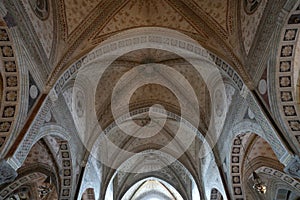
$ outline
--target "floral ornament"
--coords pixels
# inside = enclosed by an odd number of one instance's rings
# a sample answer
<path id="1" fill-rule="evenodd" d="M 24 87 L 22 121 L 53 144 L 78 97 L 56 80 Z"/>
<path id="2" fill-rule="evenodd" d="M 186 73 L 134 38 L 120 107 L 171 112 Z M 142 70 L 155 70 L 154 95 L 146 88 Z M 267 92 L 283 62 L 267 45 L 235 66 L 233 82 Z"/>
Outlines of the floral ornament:
<path id="1" fill-rule="evenodd" d="M 69 196 L 69 190 L 65 190 L 67 189 L 63 190 L 63 195 L 65 196 Z"/>
<path id="2" fill-rule="evenodd" d="M 14 61 L 7 61 L 9 62 L 5 62 L 5 68 L 7 72 L 15 72 L 16 70 L 16 65 Z"/>
<path id="3" fill-rule="evenodd" d="M 284 46 L 281 51 L 281 55 L 285 57 L 289 56 L 293 53 L 292 52 L 293 49 L 291 45 L 287 45 L 289 46 Z"/>
<path id="4" fill-rule="evenodd" d="M 64 182 L 65 187 L 66 186 L 70 186 L 70 182 L 71 184 L 70 179 L 65 179 Z"/>
<path id="5" fill-rule="evenodd" d="M 5 132 L 9 131 L 11 124 L 10 122 L 2 122 L 0 125 L 0 132 Z"/>
<path id="6" fill-rule="evenodd" d="M 8 57 L 13 57 L 13 52 L 12 47 L 8 46 L 4 46 L 2 49 L 3 56 Z"/>
<path id="7" fill-rule="evenodd" d="M 291 81 L 289 77 L 281 77 L 280 80 L 280 86 L 285 87 L 287 87 L 291 85 Z"/>
<path id="8" fill-rule="evenodd" d="M 2 29 L 0 31 L 0 40 L 3 41 L 8 41 L 8 35 L 6 31 Z"/>
<path id="9" fill-rule="evenodd" d="M 13 87 L 17 86 L 17 77 L 15 76 L 11 76 L 7 77 L 7 84 L 9 87 Z"/>
<path id="10" fill-rule="evenodd" d="M 292 130 L 295 131 L 300 131 L 300 122 L 298 121 L 290 121 L 289 124 Z"/>
<path id="11" fill-rule="evenodd" d="M 240 195 L 242 192 L 240 187 L 236 187 L 235 186 L 234 191 L 236 195 Z"/>
<path id="12" fill-rule="evenodd" d="M 239 173 L 239 167 L 238 166 L 234 166 L 232 169 L 232 172 L 235 173 Z"/>
<path id="13" fill-rule="evenodd" d="M 65 160 L 64 162 L 63 160 L 63 166 L 66 167 L 70 167 L 70 161 L 69 160 Z"/>
<path id="14" fill-rule="evenodd" d="M 281 62 L 280 66 L 280 70 L 281 72 L 285 72 L 290 71 L 290 66 L 291 68 L 290 62 L 286 61 L 282 61 L 284 62 Z"/>
<path id="15" fill-rule="evenodd" d="M 62 157 L 64 158 L 68 158 L 69 156 L 68 152 L 63 152 Z"/>
<path id="16" fill-rule="evenodd" d="M 238 163 L 239 161 L 239 157 L 234 156 L 233 158 L 232 156 L 232 162 L 234 163 Z"/>
<path id="17" fill-rule="evenodd" d="M 234 142 L 235 145 L 240 145 L 241 144 L 241 140 L 240 139 L 236 139 Z"/>
<path id="18" fill-rule="evenodd" d="M 240 148 L 235 147 L 234 149 L 233 147 L 233 153 L 238 154 L 236 153 L 240 153 Z"/>
<path id="19" fill-rule="evenodd" d="M 65 169 L 64 172 L 65 177 L 66 176 L 70 176 L 71 173 L 69 169 Z"/>
<path id="20" fill-rule="evenodd" d="M 234 176 L 233 181 L 235 183 L 239 183 L 240 181 L 240 177 L 238 176 Z"/>
<path id="21" fill-rule="evenodd" d="M 286 40 L 294 40 L 295 39 L 296 31 L 295 29 L 290 29 L 286 31 L 284 38 Z"/>
<path id="22" fill-rule="evenodd" d="M 67 150 L 67 145 L 65 144 L 63 144 L 60 146 L 61 150 Z"/>
<path id="23" fill-rule="evenodd" d="M 16 101 L 17 97 L 17 92 L 15 91 L 8 91 L 6 95 L 6 100 L 9 101 Z"/>
<path id="24" fill-rule="evenodd" d="M 282 177 L 283 175 L 283 174 L 277 171 L 275 171 L 274 174 L 275 176 Z"/>
<path id="25" fill-rule="evenodd" d="M 284 101 L 291 101 L 292 100 L 292 96 L 290 92 L 282 92 L 281 95 L 281 100 Z"/>
<path id="26" fill-rule="evenodd" d="M 288 116 L 292 116 L 296 114 L 295 111 L 294 107 L 292 106 L 285 106 L 284 109 L 285 114 Z"/>
<path id="27" fill-rule="evenodd" d="M 15 111 L 14 107 L 7 107 L 6 109 L 5 107 L 4 113 L 4 117 L 13 117 L 13 116 L 15 112 Z"/>

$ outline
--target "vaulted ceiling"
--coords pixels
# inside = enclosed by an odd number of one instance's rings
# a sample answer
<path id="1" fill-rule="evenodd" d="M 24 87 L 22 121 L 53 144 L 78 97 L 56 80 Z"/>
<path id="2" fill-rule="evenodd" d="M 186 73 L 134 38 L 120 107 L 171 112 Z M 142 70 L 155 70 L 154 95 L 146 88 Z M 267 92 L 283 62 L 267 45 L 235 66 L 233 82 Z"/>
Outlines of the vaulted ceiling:
<path id="1" fill-rule="evenodd" d="M 249 80 L 249 74 L 242 66 L 246 61 L 244 55 L 248 54 L 254 42 L 254 37 L 258 29 L 261 20 L 268 16 L 263 16 L 263 11 L 267 8 L 268 0 L 254 1 L 217 0 L 213 1 L 207 0 L 177 0 L 173 1 L 169 0 L 155 0 L 151 1 L 135 0 L 91 0 L 87 1 L 65 0 L 50 1 L 42 0 L 40 5 L 43 12 L 37 12 L 35 8 L 37 1 L 29 0 L 31 1 L 23 0 L 21 4 L 15 2 L 11 4 L 21 11 L 27 11 L 15 13 L 16 17 L 24 17 L 25 21 L 31 22 L 23 25 L 27 31 L 32 32 L 40 40 L 33 43 L 38 44 L 39 54 L 50 61 L 46 64 L 48 73 L 53 73 L 48 82 L 51 86 L 63 69 L 82 56 L 108 37 L 128 29 L 139 27 L 146 27 L 153 26 L 170 28 L 185 33 L 213 52 L 217 54 L 234 66 L 247 83 Z M 36 40 L 36 38 L 31 38 L 31 40 Z"/>
<path id="2" fill-rule="evenodd" d="M 4 20 L 0 22 L 9 28 L 16 27 L 19 32 L 14 32 L 15 44 L 19 49 L 14 53 L 29 72 L 29 83 L 36 87 L 33 93 L 30 86 L 30 97 L 33 102 L 27 113 L 23 112 L 25 125 L 20 135 L 15 134 L 12 140 L 16 138 L 17 144 L 9 154 L 13 154 L 39 116 L 38 109 L 46 104 L 44 100 L 49 100 L 54 106 L 47 110 L 47 119 L 42 119 L 41 126 L 54 124 L 73 131 L 64 133 L 72 135 L 70 141 L 61 140 L 51 136 L 46 136 L 34 145 L 28 144 L 29 154 L 21 167 L 25 168 L 36 162 L 50 166 L 69 170 L 66 175 L 60 173 L 63 181 L 69 180 L 61 186 L 68 191 L 67 196 L 81 188 L 70 187 L 70 174 L 79 176 L 80 163 L 86 152 L 81 140 L 69 133 L 78 131 L 78 124 L 73 114 L 77 114 L 78 118 L 88 112 L 89 103 L 88 98 L 92 99 L 95 104 L 96 116 L 102 128 L 107 129 L 106 136 L 119 150 L 111 153 L 109 160 L 117 164 L 115 169 L 105 169 L 98 173 L 102 186 L 107 187 L 111 181 L 120 181 L 122 194 L 131 186 L 124 183 L 129 180 L 133 182 L 146 178 L 120 172 L 116 169 L 126 168 L 145 170 L 155 162 L 162 166 L 166 161 L 164 156 L 151 154 L 130 160 L 130 156 L 123 156 L 119 148 L 136 152 L 157 149 L 170 143 L 180 126 L 176 118 L 180 115 L 190 122 L 184 130 L 185 133 L 200 131 L 203 136 L 209 135 L 210 121 L 216 121 L 214 132 L 231 129 L 231 125 L 238 122 L 233 120 L 242 120 L 255 124 L 266 123 L 264 129 L 274 117 L 266 115 L 264 111 L 259 110 L 265 105 L 260 102 L 246 102 L 243 92 L 250 90 L 248 97 L 254 94 L 260 78 L 267 78 L 268 53 L 264 54 L 267 48 L 270 53 L 269 41 L 273 36 L 274 24 L 279 17 L 277 11 L 282 10 L 286 0 L 240 0 L 148 0 L 30 0 L 12 1 L 6 0 L 4 4 L 8 10 Z M 95 96 L 88 95 L 89 84 L 76 94 L 75 111 L 72 102 L 74 81 L 80 76 L 74 72 L 67 74 L 71 70 L 72 64 L 94 51 L 102 42 L 114 40 L 118 34 L 128 30 L 134 31 L 149 30 L 156 27 L 172 29 L 188 36 L 204 47 L 207 57 L 222 74 L 221 79 L 226 86 L 220 94 L 217 89 L 209 92 L 208 86 L 218 86 L 218 81 L 213 80 L 207 84 L 206 77 L 202 77 L 187 59 L 166 50 L 149 47 L 128 52 L 114 60 L 104 72 L 95 89 Z M 178 163 L 183 164 L 182 168 L 190 173 L 178 173 L 180 167 L 173 166 L 159 171 L 171 176 L 178 179 L 178 185 L 182 188 L 186 180 L 191 181 L 194 177 L 200 192 L 204 191 L 202 187 L 211 187 L 216 183 L 222 182 L 224 187 L 225 179 L 234 174 L 233 184 L 237 184 L 236 180 L 240 181 L 240 172 L 236 171 L 239 162 L 246 166 L 245 159 L 240 162 L 240 157 L 229 154 L 219 158 L 217 150 L 205 158 L 199 158 L 199 147 L 203 141 L 200 137 L 193 140 L 182 156 L 176 157 L 176 153 L 169 150 L 169 155 L 178 158 Z M 145 135 L 146 129 L 137 130 L 131 135 L 125 134 L 124 130 L 114 124 L 126 111 L 120 102 L 131 94 L 128 104 L 131 118 L 136 124 L 146 128 L 149 124 L 150 105 L 157 104 L 163 105 L 170 115 L 156 137 Z M 247 159 L 254 161 L 266 159 L 278 161 L 274 146 L 281 147 L 279 143 L 269 145 L 268 139 L 255 136 L 244 136 Z M 180 109 L 182 107 L 177 96 L 168 88 L 152 82 L 135 89 L 134 93 L 130 94 L 129 82 L 135 77 L 147 80 L 147 76 L 160 77 L 172 85 L 179 88 L 187 101 L 183 101 L 191 111 L 188 116 L 183 116 Z M 190 96 L 185 92 L 186 88 L 171 74 L 171 69 L 175 69 L 191 86 L 198 102 L 197 106 L 190 102 Z M 139 196 L 150 188 L 160 190 L 167 188 L 164 184 L 147 180 L 136 191 Z M 68 147 L 64 145 L 70 142 L 70 153 L 80 152 L 80 156 L 72 160 L 65 160 L 58 155 L 61 147 L 68 148 L 61 150 L 69 156 Z M 119 80 L 126 82 L 124 88 L 118 92 L 121 100 L 114 103 L 112 97 Z M 167 73 L 149 67 L 148 63 L 163 64 L 169 67 Z M 199 108 L 200 123 L 193 123 L 193 114 Z M 241 154 L 241 146 L 235 144 L 232 154 Z M 223 135 L 223 141 L 235 142 L 233 134 L 228 137 Z M 58 92 L 51 97 L 56 85 L 61 83 L 57 80 L 63 80 Z M 220 141 L 216 148 L 229 150 L 231 144 L 226 147 Z M 276 132 L 282 131 L 276 129 L 270 140 L 277 143 Z M 223 194 L 229 195 L 228 189 L 218 188 Z M 70 162 L 75 162 L 76 168 L 71 172 Z M 117 115 L 113 116 L 112 107 L 119 109 Z M 22 63 L 26 53 L 30 61 Z M 235 165 L 230 173 L 229 161 Z M 5 79 L 0 79 L 0 86 L 6 84 Z M 134 137 L 137 135 L 147 136 L 142 139 Z M 228 70 L 228 74 L 221 70 L 224 66 Z M 265 82 L 264 92 L 265 96 L 268 89 Z M 218 176 L 223 172 L 229 176 L 225 177 Z M 239 185 L 234 185 L 234 196 Z M 216 167 L 215 163 L 222 166 L 226 170 Z M 210 181 L 209 172 L 215 174 Z M 294 74 L 296 86 L 298 74 Z M 101 171 L 100 163 L 95 169 Z M 254 96 L 250 101 L 260 99 Z M 273 129 L 276 122 L 270 122 Z M 180 149 L 180 145 L 176 143 L 175 148 Z M 80 63 L 80 67 L 90 67 Z M 140 64 L 148 68 L 138 68 Z M 34 80 L 40 84 L 35 86 Z M 158 111 L 156 116 L 162 117 Z M 193 189 L 188 188 L 186 194 Z M 238 102 L 236 107 L 232 102 Z M 127 124 L 127 119 L 121 122 Z M 44 181 L 44 175 L 39 181 Z M 296 55 L 300 52 L 296 48 Z M 31 97 L 35 91 L 35 98 Z M 218 116 L 212 120 L 211 116 Z M 87 199 L 88 191 L 84 195 Z M 273 45 L 279 42 L 274 40 Z M 228 76 L 230 69 L 232 74 Z"/>

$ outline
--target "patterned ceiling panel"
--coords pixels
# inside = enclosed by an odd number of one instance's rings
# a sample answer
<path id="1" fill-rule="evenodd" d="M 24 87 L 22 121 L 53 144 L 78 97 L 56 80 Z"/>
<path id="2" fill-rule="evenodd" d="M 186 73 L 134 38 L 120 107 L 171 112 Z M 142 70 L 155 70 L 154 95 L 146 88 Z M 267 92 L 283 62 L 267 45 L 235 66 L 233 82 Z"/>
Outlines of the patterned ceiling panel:
<path id="1" fill-rule="evenodd" d="M 173 29 L 185 31 L 186 32 L 197 33 L 198 31 L 193 28 L 189 22 L 187 22 L 185 18 L 169 5 L 166 1 L 162 0 L 145 1 L 143 0 L 131 0 L 112 18 L 100 32 L 97 33 L 98 37 L 130 28 L 136 27 L 147 26 L 155 26 L 168 27 Z"/>
<path id="2" fill-rule="evenodd" d="M 256 137 L 255 142 L 252 147 L 248 155 L 248 158 L 250 161 L 260 156 L 267 157 L 271 158 L 275 160 L 278 160 L 271 147 L 264 139 L 260 137 Z"/>
<path id="3" fill-rule="evenodd" d="M 53 16 L 52 1 L 48 0 L 35 1 L 33 0 L 22 0 L 22 2 L 29 18 L 37 35 L 46 54 L 49 59 L 51 51 L 51 50 L 53 42 L 53 37 L 54 25 Z M 39 4 L 38 6 L 38 2 L 40 2 Z"/>
<path id="4" fill-rule="evenodd" d="M 55 162 L 52 157 L 51 154 L 51 153 L 46 146 L 46 144 L 42 141 L 40 141 L 36 143 L 32 148 L 23 165 L 26 166 L 30 166 L 31 164 L 38 163 L 42 163 L 53 167 L 55 166 Z"/>
<path id="5" fill-rule="evenodd" d="M 214 1 L 208 0 L 194 0 L 194 1 L 198 6 L 200 8 L 203 10 L 217 22 L 223 29 L 227 31 L 227 22 L 228 8 L 229 0 L 212 0 Z"/>
<path id="6" fill-rule="evenodd" d="M 112 118 L 112 115 L 110 107 L 112 93 L 118 81 L 123 77 L 125 73 L 136 73 L 137 76 L 148 76 L 144 73 L 141 73 L 134 69 L 140 64 L 150 62 L 164 64 L 178 71 L 189 83 L 194 90 L 198 103 L 200 112 L 206 113 L 206 115 L 200 116 L 209 119 L 210 115 L 210 106 L 208 90 L 203 79 L 197 72 L 197 70 L 184 60 L 173 54 L 166 51 L 151 49 L 146 49 L 142 50 L 136 51 L 127 54 L 121 57 L 108 68 L 103 74 L 99 82 L 96 94 L 96 108 L 98 112 L 98 115 L 101 120 L 100 122 L 105 128 L 106 124 L 105 119 L 108 123 Z M 170 91 L 167 87 L 156 84 L 149 84 L 144 86 L 135 91 L 130 100 L 131 108 L 132 109 L 142 106 L 151 106 L 152 104 L 159 103 L 167 107 L 167 109 L 176 112 L 180 109 L 178 98 L 174 95 L 174 91 Z M 166 77 L 173 86 L 180 87 L 176 81 L 172 81 L 172 77 Z"/>
<path id="7" fill-rule="evenodd" d="M 248 54 L 254 40 L 258 27 L 263 15 L 263 12 L 267 4 L 268 0 L 261 0 L 263 1 L 257 0 L 243 0 L 241 4 L 241 23 L 242 35 L 242 39 L 246 53 Z"/>
<path id="8" fill-rule="evenodd" d="M 80 25 L 80 24 L 92 11 L 102 0 L 85 0 L 81 1 L 75 0 L 64 0 L 65 11 L 67 22 L 68 34 L 75 30 L 74 29 Z"/>

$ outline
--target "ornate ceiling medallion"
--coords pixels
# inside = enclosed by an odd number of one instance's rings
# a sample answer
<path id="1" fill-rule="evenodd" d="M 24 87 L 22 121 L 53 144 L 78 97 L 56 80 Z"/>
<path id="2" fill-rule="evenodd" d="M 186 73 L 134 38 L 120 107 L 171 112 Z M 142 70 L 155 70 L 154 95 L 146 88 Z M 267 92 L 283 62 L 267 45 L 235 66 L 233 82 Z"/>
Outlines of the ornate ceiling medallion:
<path id="1" fill-rule="evenodd" d="M 29 3 L 32 9 L 37 17 L 42 20 L 46 20 L 48 18 L 49 14 L 49 1 L 47 0 L 29 0 Z"/>
<path id="2" fill-rule="evenodd" d="M 247 14 L 252 14 L 256 11 L 260 4 L 261 4 L 262 0 L 244 0 L 244 9 Z"/>

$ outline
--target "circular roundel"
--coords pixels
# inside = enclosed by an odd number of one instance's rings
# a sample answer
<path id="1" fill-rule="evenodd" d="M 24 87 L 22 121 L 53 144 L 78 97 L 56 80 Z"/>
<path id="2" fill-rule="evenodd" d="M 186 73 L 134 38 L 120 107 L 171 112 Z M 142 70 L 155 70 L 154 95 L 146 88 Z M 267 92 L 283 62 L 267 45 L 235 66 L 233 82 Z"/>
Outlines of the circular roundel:
<path id="1" fill-rule="evenodd" d="M 244 9 L 247 14 L 253 14 L 257 9 L 262 1 L 263 0 L 244 0 Z"/>
<path id="2" fill-rule="evenodd" d="M 29 90 L 30 97 L 33 99 L 37 99 L 36 98 L 38 95 L 38 88 L 34 85 L 32 85 Z"/>
<path id="3" fill-rule="evenodd" d="M 267 84 L 266 80 L 262 79 L 263 80 L 260 80 L 258 88 L 260 93 L 260 94 L 264 95 L 267 91 Z"/>
<path id="4" fill-rule="evenodd" d="M 34 12 L 37 17 L 42 20 L 46 20 L 48 18 L 49 14 L 50 7 L 49 5 L 49 1 L 47 0 L 29 0 L 29 5 L 30 3 L 31 8 Z"/>

